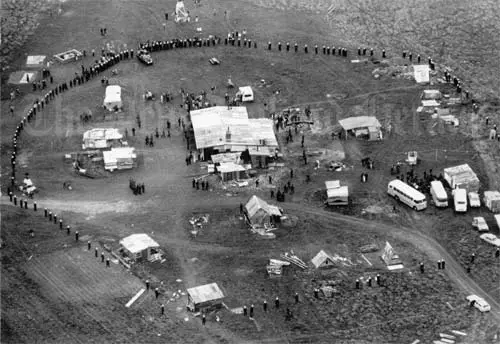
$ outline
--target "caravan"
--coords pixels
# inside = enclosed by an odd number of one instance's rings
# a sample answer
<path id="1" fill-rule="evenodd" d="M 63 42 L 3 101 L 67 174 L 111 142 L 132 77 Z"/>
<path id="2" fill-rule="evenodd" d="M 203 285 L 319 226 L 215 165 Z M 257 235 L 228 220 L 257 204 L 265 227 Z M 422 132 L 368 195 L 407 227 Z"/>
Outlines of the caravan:
<path id="1" fill-rule="evenodd" d="M 446 192 L 441 181 L 432 181 L 431 183 L 431 187 L 430 192 L 434 203 L 436 207 L 447 207 L 448 205 L 448 197 Z"/>
<path id="2" fill-rule="evenodd" d="M 236 99 L 239 101 L 244 102 L 253 102 L 254 100 L 254 96 L 252 88 L 249 86 L 245 86 L 243 87 L 239 87 L 239 89 L 236 95 Z"/>
<path id="3" fill-rule="evenodd" d="M 453 189 L 454 207 L 455 212 L 466 212 L 467 210 L 467 190 L 458 188 L 454 190 Z"/>

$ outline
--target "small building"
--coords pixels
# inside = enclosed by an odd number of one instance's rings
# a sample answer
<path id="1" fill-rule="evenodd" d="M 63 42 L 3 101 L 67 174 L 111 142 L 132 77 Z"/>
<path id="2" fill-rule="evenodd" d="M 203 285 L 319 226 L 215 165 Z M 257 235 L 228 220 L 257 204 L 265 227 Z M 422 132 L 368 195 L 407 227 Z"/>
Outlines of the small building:
<path id="1" fill-rule="evenodd" d="M 484 194 L 484 202 L 487 208 L 491 211 L 495 213 L 499 213 L 500 211 L 500 192 L 498 191 L 485 191 Z"/>
<path id="2" fill-rule="evenodd" d="M 326 192 L 327 198 L 326 203 L 329 205 L 349 205 L 349 195 L 348 186 L 340 186 L 340 180 L 335 180 L 333 181 L 325 181 Z"/>
<path id="3" fill-rule="evenodd" d="M 234 180 L 247 179 L 247 173 L 245 167 L 239 164 L 229 162 L 223 163 L 225 162 L 216 164 L 215 168 L 217 172 L 220 176 L 223 182 Z"/>
<path id="4" fill-rule="evenodd" d="M 317 255 L 312 258 L 311 261 L 315 268 L 326 268 L 335 266 L 335 263 L 332 256 L 328 254 L 323 250 L 320 250 Z"/>
<path id="5" fill-rule="evenodd" d="M 377 118 L 373 116 L 359 116 L 355 117 L 349 117 L 338 121 L 344 131 L 347 133 L 353 133 L 357 137 L 366 137 L 369 141 L 378 140 L 382 139 L 381 125 Z"/>
<path id="6" fill-rule="evenodd" d="M 28 55 L 27 58 L 26 62 L 26 66 L 27 68 L 40 69 L 46 67 L 47 56 L 43 55 Z"/>
<path id="7" fill-rule="evenodd" d="M 83 135 L 83 140 L 82 149 L 97 149 L 102 148 L 121 147 L 123 144 L 123 135 L 119 133 L 118 129 L 114 128 L 95 128 L 85 132 Z"/>
<path id="8" fill-rule="evenodd" d="M 103 103 L 104 108 L 108 110 L 109 111 L 117 111 L 121 110 L 123 106 L 122 103 L 121 91 L 121 87 L 117 85 L 110 85 L 106 87 L 105 96 Z"/>
<path id="9" fill-rule="evenodd" d="M 430 81 L 430 69 L 429 64 L 421 64 L 419 65 L 413 65 L 414 77 L 416 82 L 422 84 L 429 83 Z"/>
<path id="10" fill-rule="evenodd" d="M 127 257 L 132 261 L 147 260 L 152 260 L 153 256 L 159 252 L 159 244 L 146 234 L 142 233 L 137 234 L 133 234 L 119 241 L 121 247 L 120 251 Z"/>
<path id="11" fill-rule="evenodd" d="M 452 189 L 459 188 L 465 189 L 469 192 L 478 192 L 480 187 L 480 181 L 475 173 L 467 163 L 462 165 L 446 168 L 443 171 L 444 177 L 448 184 Z"/>
<path id="12" fill-rule="evenodd" d="M 187 289 L 187 294 L 188 298 L 187 303 L 187 308 L 189 311 L 196 312 L 204 311 L 210 309 L 215 309 L 223 307 L 222 301 L 225 296 L 222 291 L 216 283 L 212 283 L 204 285 Z"/>
<path id="13" fill-rule="evenodd" d="M 254 100 L 254 94 L 252 89 L 251 86 L 242 86 L 244 87 L 239 87 L 238 91 L 236 95 L 237 100 L 243 102 L 253 102 Z"/>
<path id="14" fill-rule="evenodd" d="M 422 100 L 440 100 L 442 97 L 442 95 L 440 91 L 438 90 L 424 90 L 421 97 Z"/>
<path id="15" fill-rule="evenodd" d="M 245 206 L 245 214 L 247 218 L 251 225 L 264 226 L 270 224 L 279 222 L 281 218 L 282 214 L 281 209 L 276 206 L 268 204 L 268 203 L 258 197 L 253 195 L 249 200 Z"/>
<path id="16" fill-rule="evenodd" d="M 103 151 L 104 168 L 107 170 L 113 171 L 117 169 L 119 170 L 126 169 L 131 169 L 136 166 L 136 160 L 137 156 L 135 152 L 135 148 L 131 147 L 118 147 L 116 148 L 112 148 L 108 151 Z"/>

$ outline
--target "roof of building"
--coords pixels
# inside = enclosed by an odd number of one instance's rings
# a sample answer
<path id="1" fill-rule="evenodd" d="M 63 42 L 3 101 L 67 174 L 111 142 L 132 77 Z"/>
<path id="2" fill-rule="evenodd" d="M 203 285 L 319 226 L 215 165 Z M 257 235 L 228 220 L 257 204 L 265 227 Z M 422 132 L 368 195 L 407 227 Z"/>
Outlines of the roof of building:
<path id="1" fill-rule="evenodd" d="M 264 145 L 260 140 L 265 140 L 267 146 L 278 146 L 273 127 L 273 122 L 268 119 L 249 119 L 246 107 L 235 107 L 229 108 L 225 106 L 216 106 L 203 109 L 195 110 L 191 111 L 190 114 L 193 127 L 196 145 L 197 149 L 220 146 L 228 144 L 246 146 Z M 230 140 L 226 139 L 226 134 L 230 132 Z"/>
<path id="2" fill-rule="evenodd" d="M 320 250 L 317 255 L 312 258 L 311 261 L 316 268 L 317 268 L 323 264 L 325 260 L 329 260 L 333 263 L 334 261 L 331 255 L 327 254 L 324 250 Z"/>
<path id="3" fill-rule="evenodd" d="M 329 198 L 344 197 L 349 197 L 348 186 L 340 186 L 342 187 L 334 188 L 330 188 L 326 190 L 328 199 Z"/>
<path id="4" fill-rule="evenodd" d="M 245 171 L 246 169 L 241 165 L 235 163 L 229 162 L 224 162 L 217 166 L 217 170 L 221 173 L 227 173 L 241 171 Z"/>
<path id="5" fill-rule="evenodd" d="M 120 239 L 120 244 L 127 250 L 132 253 L 137 253 L 151 247 L 159 247 L 159 244 L 146 234 L 142 233 L 137 234 L 133 234 L 121 240 Z"/>
<path id="6" fill-rule="evenodd" d="M 208 284 L 187 289 L 187 292 L 192 299 L 195 304 L 216 300 L 224 298 L 224 294 L 216 283 Z"/>
<path id="7" fill-rule="evenodd" d="M 443 170 L 445 174 L 449 176 L 454 179 L 455 184 L 459 184 L 473 182 L 479 182 L 479 179 L 475 173 L 468 164 L 464 164 L 456 166 L 447 168 Z"/>
<path id="8" fill-rule="evenodd" d="M 236 163 L 240 160 L 241 154 L 240 152 L 235 152 L 237 153 L 231 152 L 228 152 L 224 153 L 214 154 L 209 158 L 211 159 L 213 163 L 218 163 L 231 162 Z"/>
<path id="9" fill-rule="evenodd" d="M 104 162 L 105 164 L 114 163 L 121 159 L 136 159 L 136 157 L 135 148 L 131 147 L 117 147 L 107 151 L 103 151 L 103 156 Z"/>
<path id="10" fill-rule="evenodd" d="M 340 181 L 338 180 L 335 180 L 331 181 L 325 181 L 325 185 L 326 189 L 329 189 L 340 188 Z"/>
<path id="11" fill-rule="evenodd" d="M 241 92 L 243 94 L 253 94 L 253 90 L 252 90 L 251 86 L 241 86 L 243 87 L 239 87 L 239 92 Z"/>
<path id="12" fill-rule="evenodd" d="M 271 205 L 266 202 L 255 195 L 253 195 L 249 200 L 245 206 L 248 215 L 251 219 L 260 209 L 264 210 L 267 214 L 271 215 L 280 216 L 282 215 L 282 213 L 278 207 L 273 205 Z"/>
<path id="13" fill-rule="evenodd" d="M 339 119 L 339 124 L 341 125 L 344 130 L 350 130 L 360 128 L 375 127 L 380 129 L 381 125 L 377 118 L 373 116 L 358 116 L 356 117 L 351 117 L 340 120 Z"/>
<path id="14" fill-rule="evenodd" d="M 495 190 L 491 190 L 489 191 L 484 191 L 484 198 L 490 200 L 500 200 L 500 192 Z"/>
<path id="15" fill-rule="evenodd" d="M 119 130 L 115 128 L 95 128 L 84 132 L 83 137 L 84 140 L 118 140 L 123 138 L 123 135 L 119 133 Z"/>

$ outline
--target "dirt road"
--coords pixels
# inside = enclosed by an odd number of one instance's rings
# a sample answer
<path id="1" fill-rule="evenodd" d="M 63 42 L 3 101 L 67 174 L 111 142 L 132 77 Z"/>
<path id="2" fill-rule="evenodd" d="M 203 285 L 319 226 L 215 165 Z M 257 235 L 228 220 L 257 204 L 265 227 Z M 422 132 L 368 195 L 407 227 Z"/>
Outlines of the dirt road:
<path id="1" fill-rule="evenodd" d="M 330 213 L 309 207 L 302 204 L 286 203 L 282 205 L 285 210 L 304 213 L 347 224 L 350 224 L 357 228 L 368 228 L 385 234 L 389 233 L 401 240 L 407 241 L 417 246 L 433 260 L 444 259 L 446 262 L 446 272 L 450 279 L 460 287 L 464 291 L 470 294 L 475 294 L 485 299 L 491 306 L 492 310 L 491 314 L 500 322 L 500 303 L 493 297 L 487 293 L 475 282 L 471 279 L 457 261 L 434 239 L 412 228 L 397 226 L 393 226 L 381 223 L 339 214 L 335 213 Z"/>

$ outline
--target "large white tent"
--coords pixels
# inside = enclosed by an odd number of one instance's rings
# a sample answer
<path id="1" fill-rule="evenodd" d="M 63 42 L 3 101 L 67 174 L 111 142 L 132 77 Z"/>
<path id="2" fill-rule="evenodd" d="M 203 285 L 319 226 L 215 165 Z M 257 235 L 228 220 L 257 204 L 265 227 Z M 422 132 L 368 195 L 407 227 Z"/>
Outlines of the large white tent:
<path id="1" fill-rule="evenodd" d="M 104 103 L 103 101 L 103 106 L 109 111 L 113 111 L 122 109 L 121 87 L 117 85 L 111 85 L 106 87 L 105 96 Z"/>

